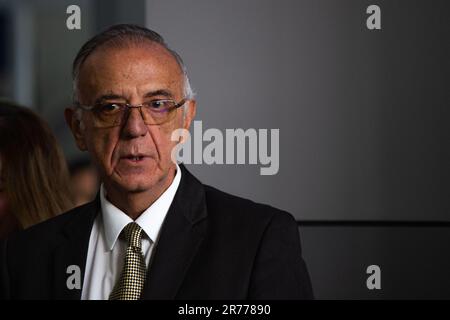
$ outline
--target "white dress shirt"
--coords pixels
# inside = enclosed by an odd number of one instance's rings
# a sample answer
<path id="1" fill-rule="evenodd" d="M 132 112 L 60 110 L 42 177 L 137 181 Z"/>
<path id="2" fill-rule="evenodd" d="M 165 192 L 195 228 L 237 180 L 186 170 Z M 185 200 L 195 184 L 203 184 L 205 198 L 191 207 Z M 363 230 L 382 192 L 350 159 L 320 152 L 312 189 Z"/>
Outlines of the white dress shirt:
<path id="1" fill-rule="evenodd" d="M 127 244 L 125 240 L 118 238 L 122 230 L 128 223 L 133 222 L 130 217 L 107 200 L 104 187 L 101 185 L 100 192 L 101 212 L 97 216 L 95 220 L 91 231 L 87 256 L 85 272 L 81 298 L 83 300 L 107 300 L 122 271 Z M 142 250 L 147 267 L 150 265 L 150 260 L 152 252 L 156 244 L 159 234 L 162 225 L 178 188 L 181 178 L 181 170 L 177 164 L 177 171 L 174 180 L 166 191 L 146 210 L 134 221 L 144 230 L 142 238 Z"/>

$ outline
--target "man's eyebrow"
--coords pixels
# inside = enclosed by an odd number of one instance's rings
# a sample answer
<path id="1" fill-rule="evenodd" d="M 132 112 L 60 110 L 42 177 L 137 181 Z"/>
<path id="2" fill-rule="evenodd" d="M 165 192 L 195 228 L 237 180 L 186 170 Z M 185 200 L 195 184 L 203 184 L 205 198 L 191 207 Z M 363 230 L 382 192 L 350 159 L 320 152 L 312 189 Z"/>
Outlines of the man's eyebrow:
<path id="1" fill-rule="evenodd" d="M 104 94 L 106 95 L 102 95 L 95 100 L 95 104 L 101 103 L 105 101 L 106 100 L 118 100 L 120 99 L 125 100 L 127 99 L 123 96 L 116 94 Z"/>
<path id="2" fill-rule="evenodd" d="M 151 91 L 146 93 L 144 96 L 144 98 L 150 98 L 156 96 L 163 96 L 167 98 L 173 98 L 173 94 L 169 91 L 167 90 L 161 89 L 159 90 Z"/>
<path id="3" fill-rule="evenodd" d="M 97 104 L 101 103 L 108 100 L 128 100 L 124 96 L 117 94 L 111 93 L 107 93 L 109 94 L 104 94 L 97 98 L 94 103 Z M 173 94 L 169 91 L 164 89 L 160 89 L 160 90 L 151 91 L 146 93 L 143 98 L 149 98 L 157 96 L 163 96 L 167 98 L 173 98 Z"/>

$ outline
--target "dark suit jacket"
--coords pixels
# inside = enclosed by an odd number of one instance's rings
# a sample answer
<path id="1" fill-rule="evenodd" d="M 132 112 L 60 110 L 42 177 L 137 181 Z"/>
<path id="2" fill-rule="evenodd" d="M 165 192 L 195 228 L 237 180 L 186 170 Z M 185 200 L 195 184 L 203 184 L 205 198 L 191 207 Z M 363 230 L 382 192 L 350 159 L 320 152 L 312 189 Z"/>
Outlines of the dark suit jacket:
<path id="1" fill-rule="evenodd" d="M 306 266 L 302 258 L 299 234 L 296 222 L 290 214 L 271 207 L 230 195 L 201 183 L 182 166 L 182 178 L 178 189 L 161 230 L 160 237 L 154 252 L 142 297 L 144 299 L 295 299 L 312 298 L 312 289 Z M 78 265 L 81 271 L 81 282 L 83 281 L 90 234 L 96 214 L 100 211 L 99 199 L 18 233 L 2 243 L 0 249 L 0 297 L 5 299 L 81 299 L 81 289 L 68 289 L 66 282 L 70 275 L 66 271 L 69 265 Z"/>

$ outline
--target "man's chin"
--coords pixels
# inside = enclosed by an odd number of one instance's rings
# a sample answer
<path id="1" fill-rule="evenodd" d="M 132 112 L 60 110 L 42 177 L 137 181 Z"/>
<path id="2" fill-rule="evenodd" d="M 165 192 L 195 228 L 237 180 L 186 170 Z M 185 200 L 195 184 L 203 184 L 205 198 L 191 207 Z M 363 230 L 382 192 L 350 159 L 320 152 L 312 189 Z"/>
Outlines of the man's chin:
<path id="1" fill-rule="evenodd" d="M 166 184 L 168 176 L 162 172 L 155 170 L 147 170 L 143 173 L 130 173 L 124 174 L 122 171 L 121 174 L 115 174 L 109 177 L 109 183 L 104 184 L 109 185 L 115 189 L 119 192 L 126 193 L 138 193 L 150 191 L 153 189 L 159 189 L 160 187 L 164 188 Z"/>
<path id="2" fill-rule="evenodd" d="M 145 192 L 150 190 L 156 186 L 156 181 L 139 181 L 134 180 L 130 181 L 120 181 L 117 185 L 119 188 L 121 192 L 130 193 L 138 193 Z"/>

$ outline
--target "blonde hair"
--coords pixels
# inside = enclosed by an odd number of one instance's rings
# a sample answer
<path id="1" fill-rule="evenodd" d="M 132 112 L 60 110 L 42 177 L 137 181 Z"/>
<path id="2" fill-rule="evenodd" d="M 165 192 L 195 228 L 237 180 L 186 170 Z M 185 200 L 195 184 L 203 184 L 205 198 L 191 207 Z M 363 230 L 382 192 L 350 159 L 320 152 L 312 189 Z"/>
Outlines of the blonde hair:
<path id="1" fill-rule="evenodd" d="M 71 196 L 67 166 L 63 153 L 49 127 L 46 123 L 30 110 L 7 102 L 0 102 L 0 154 L 2 162 L 2 177 L 9 210 L 15 217 L 19 224 L 19 228 L 24 229 L 68 210 L 73 207 Z"/>

